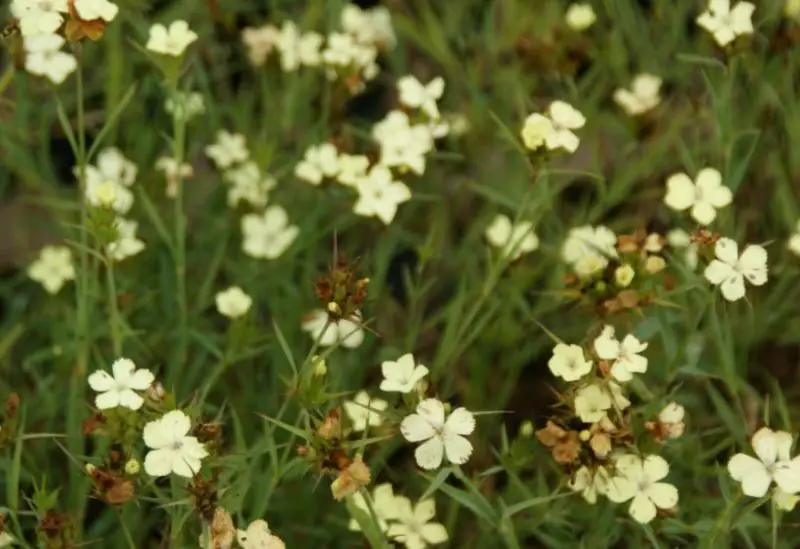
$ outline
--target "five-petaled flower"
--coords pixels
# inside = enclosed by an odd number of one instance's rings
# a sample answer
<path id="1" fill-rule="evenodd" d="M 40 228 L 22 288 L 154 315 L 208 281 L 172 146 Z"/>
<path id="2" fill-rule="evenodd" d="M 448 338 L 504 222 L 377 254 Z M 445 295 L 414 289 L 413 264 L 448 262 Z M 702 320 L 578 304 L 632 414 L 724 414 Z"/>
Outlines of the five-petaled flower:
<path id="1" fill-rule="evenodd" d="M 404 183 L 395 180 L 388 167 L 377 165 L 371 168 L 367 175 L 359 180 L 355 185 L 359 196 L 353 208 L 354 213 L 368 217 L 377 217 L 386 225 L 390 224 L 396 215 L 399 204 L 406 202 L 411 199 L 411 191 Z"/>
<path id="2" fill-rule="evenodd" d="M 252 298 L 238 286 L 233 286 L 216 294 L 215 299 L 216 306 L 219 313 L 227 317 L 232 319 L 240 317 L 248 312 L 252 304 Z"/>
<path id="3" fill-rule="evenodd" d="M 562 257 L 567 263 L 571 264 L 577 274 L 582 277 L 591 276 L 606 267 L 611 259 L 619 257 L 616 248 L 617 238 L 613 231 L 604 226 L 594 227 L 587 225 L 574 228 L 570 230 L 562 248 Z"/>
<path id="4" fill-rule="evenodd" d="M 225 130 L 219 130 L 216 135 L 216 142 L 207 146 L 204 149 L 207 156 L 212 159 L 217 167 L 222 170 L 229 168 L 234 164 L 246 161 L 249 157 L 249 153 L 244 135 L 240 134 L 232 134 Z"/>
<path id="5" fill-rule="evenodd" d="M 630 381 L 635 373 L 644 373 L 647 369 L 648 359 L 639 354 L 647 348 L 648 344 L 641 341 L 632 334 L 628 334 L 621 342 L 615 337 L 615 329 L 607 324 L 603 329 L 600 336 L 594 340 L 594 348 L 599 358 L 606 360 L 613 360 L 614 362 L 611 368 L 611 374 L 617 381 L 624 382 Z"/>
<path id="6" fill-rule="evenodd" d="M 576 381 L 588 373 L 592 370 L 593 364 L 591 360 L 586 359 L 583 349 L 579 345 L 559 343 L 554 346 L 552 356 L 548 362 L 548 366 L 552 374 L 569 382 Z"/>
<path id="7" fill-rule="evenodd" d="M 432 119 L 438 119 L 440 115 L 438 108 L 437 102 L 441 97 L 444 91 L 445 83 L 443 77 L 436 77 L 427 84 L 424 85 L 412 75 L 408 75 L 398 79 L 397 84 L 400 103 L 407 107 L 414 109 L 419 109 Z"/>
<path id="8" fill-rule="evenodd" d="M 433 499 L 425 499 L 412 506 L 411 500 L 403 496 L 396 496 L 395 501 L 397 522 L 390 525 L 387 534 L 389 538 L 405 545 L 407 549 L 423 549 L 428 546 L 443 543 L 450 539 L 444 525 L 433 521 L 435 514 L 435 503 Z"/>
<path id="9" fill-rule="evenodd" d="M 77 67 L 76 57 L 59 49 L 66 43 L 65 39 L 59 35 L 53 34 L 36 34 L 25 38 L 24 44 L 25 52 L 25 68 L 29 73 L 39 76 L 45 77 L 55 84 L 61 84 Z"/>
<path id="10" fill-rule="evenodd" d="M 290 223 L 286 211 L 280 206 L 274 205 L 269 207 L 261 214 L 248 214 L 242 217 L 241 222 L 243 237 L 242 249 L 249 256 L 259 259 L 276 259 L 288 249 L 299 234 L 299 227 Z"/>
<path id="11" fill-rule="evenodd" d="M 528 221 L 521 221 L 515 224 L 508 216 L 498 214 L 490 225 L 485 229 L 485 237 L 492 246 L 501 250 L 504 256 L 513 261 L 525 254 L 536 250 L 539 246 L 539 238 L 533 231 L 533 224 Z"/>
<path id="12" fill-rule="evenodd" d="M 122 407 L 134 410 L 140 409 L 145 400 L 135 391 L 145 391 L 151 386 L 155 379 L 153 373 L 146 369 L 138 369 L 132 360 L 125 358 L 120 358 L 112 363 L 113 376 L 104 370 L 97 370 L 88 377 L 88 383 L 93 390 L 99 393 L 94 400 L 98 409 L 103 410 L 118 407 Z"/>
<path id="13" fill-rule="evenodd" d="M 795 494 L 800 492 L 800 457 L 791 458 L 791 452 L 793 440 L 791 433 L 783 431 L 774 431 L 767 427 L 762 427 L 751 437 L 751 443 L 757 458 L 741 453 L 734 455 L 728 463 L 728 470 L 732 478 L 741 483 L 743 494 L 752 497 L 760 497 L 764 496 L 773 482 L 786 494 Z"/>
<path id="14" fill-rule="evenodd" d="M 383 422 L 383 417 L 382 413 L 388 406 L 388 402 L 379 398 L 371 397 L 367 392 L 362 390 L 355 397 L 353 401 L 346 401 L 343 405 L 344 410 L 350 419 L 353 432 L 360 432 L 364 431 L 369 427 L 379 427 Z"/>
<path id="15" fill-rule="evenodd" d="M 41 250 L 38 258 L 28 266 L 27 273 L 30 278 L 40 283 L 49 294 L 56 294 L 63 287 L 66 282 L 75 278 L 75 270 L 72 261 L 72 257 L 71 250 L 64 246 L 46 246 Z"/>
<path id="16" fill-rule="evenodd" d="M 190 478 L 200 471 L 203 458 L 208 457 L 208 452 L 195 436 L 190 436 L 191 422 L 190 417 L 180 410 L 172 410 L 155 420 L 149 422 L 144 426 L 143 437 L 146 446 L 151 449 L 145 457 L 144 467 L 147 474 L 157 477 L 166 476 L 172 473 L 185 477 Z"/>
<path id="17" fill-rule="evenodd" d="M 605 495 L 612 501 L 616 503 L 621 503 L 632 499 L 629 509 L 630 515 L 638 522 L 644 524 L 651 522 L 656 516 L 658 509 L 668 510 L 673 508 L 677 505 L 679 497 L 678 491 L 673 485 L 660 481 L 666 477 L 669 472 L 669 465 L 662 457 L 655 455 L 649 455 L 643 458 L 637 455 L 627 454 L 616 460 L 616 475 L 609 479 L 606 485 Z"/>
<path id="18" fill-rule="evenodd" d="M 155 24 L 150 27 L 148 41 L 146 45 L 146 49 L 158 54 L 179 57 L 183 54 L 188 46 L 198 39 L 198 35 L 190 29 L 188 23 L 182 20 L 173 21 L 168 27 L 162 24 Z"/>
<path id="19" fill-rule="evenodd" d="M 714 249 L 716 257 L 705 269 L 704 276 L 711 284 L 720 286 L 723 297 L 729 301 L 736 301 L 745 296 L 745 279 L 755 286 L 763 286 L 768 280 L 767 257 L 767 251 L 760 245 L 750 245 L 739 255 L 737 243 L 732 239 L 723 237 L 718 240 Z"/>
<path id="20" fill-rule="evenodd" d="M 436 399 L 425 399 L 416 407 L 416 413 L 411 414 L 404 418 L 400 427 L 401 433 L 408 442 L 424 442 L 415 449 L 415 458 L 417 463 L 421 468 L 429 470 L 439 468 L 445 456 L 449 462 L 456 464 L 462 464 L 467 462 L 472 452 L 472 445 L 466 437 L 475 430 L 475 419 L 472 413 L 463 407 L 455 408 L 446 419 L 444 403 Z"/>
<path id="21" fill-rule="evenodd" d="M 707 11 L 703 12 L 696 20 L 698 25 L 713 35 L 714 39 L 720 46 L 724 47 L 731 43 L 739 36 L 750 34 L 754 32 L 752 21 L 752 15 L 755 9 L 755 5 L 749 2 L 743 1 L 739 2 L 731 9 L 731 0 L 710 0 Z"/>
<path id="22" fill-rule="evenodd" d="M 708 225 L 716 218 L 716 210 L 731 204 L 733 196 L 731 190 L 722 183 L 722 177 L 719 171 L 713 168 L 705 168 L 699 171 L 694 182 L 684 173 L 678 173 L 669 177 L 666 183 L 667 191 L 664 200 L 666 205 L 677 212 L 691 209 L 691 215 L 699 224 Z"/>
<path id="23" fill-rule="evenodd" d="M 411 353 L 406 353 L 395 361 L 384 361 L 381 366 L 384 379 L 381 383 L 380 390 L 387 392 L 395 392 L 408 393 L 412 391 L 417 383 L 425 377 L 429 372 L 426 366 L 419 364 L 415 364 L 414 358 Z"/>
<path id="24" fill-rule="evenodd" d="M 307 149 L 302 160 L 295 166 L 294 173 L 297 178 L 305 181 L 313 185 L 318 185 L 322 182 L 324 178 L 333 178 L 339 173 L 339 161 L 338 152 L 335 146 L 330 143 L 323 143 L 321 144 L 312 146 Z"/>
<path id="25" fill-rule="evenodd" d="M 657 106 L 661 101 L 660 90 L 662 83 L 662 78 L 646 73 L 638 75 L 633 79 L 630 90 L 621 88 L 616 90 L 613 95 L 614 101 L 630 116 L 637 116 L 651 110 Z"/>

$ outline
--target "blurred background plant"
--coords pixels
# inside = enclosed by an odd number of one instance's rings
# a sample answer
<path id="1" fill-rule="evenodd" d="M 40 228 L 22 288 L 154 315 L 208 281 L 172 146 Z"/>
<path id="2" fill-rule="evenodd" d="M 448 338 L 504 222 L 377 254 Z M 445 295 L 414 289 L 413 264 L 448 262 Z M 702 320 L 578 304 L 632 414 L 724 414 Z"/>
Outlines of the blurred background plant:
<path id="1" fill-rule="evenodd" d="M 431 496 L 451 547 L 793 547 L 797 528 L 790 516 L 742 497 L 724 467 L 763 423 L 791 432 L 798 419 L 800 340 L 797 231 L 800 127 L 799 7 L 793 1 L 760 3 L 753 14 L 755 31 L 725 43 L 696 23 L 705 5 L 607 0 L 576 6 L 561 1 L 465 0 L 453 5 L 411 0 L 385 0 L 377 20 L 345 18 L 345 1 L 118 1 L 119 13 L 91 40 L 74 36 L 64 49 L 80 61 L 59 86 L 34 75 L 19 32 L 4 37 L 0 86 L 0 271 L 0 393 L 7 402 L 0 438 L 0 494 L 6 529 L 32 546 L 70 547 L 95 541 L 104 547 L 182 547 L 213 538 L 217 507 L 230 511 L 240 529 L 262 517 L 289 547 L 384 547 L 377 488 L 367 508 L 337 502 L 319 483 L 322 470 L 357 484 L 362 451 L 373 484 L 390 483 L 403 508 Z M 547 366 L 556 340 L 589 345 L 601 310 L 618 314 L 620 330 L 648 343 L 649 369 L 630 390 L 636 421 L 651 419 L 673 399 L 686 407 L 686 433 L 661 450 L 681 498 L 678 507 L 643 527 L 606 500 L 591 506 L 566 486 L 570 475 L 532 435 L 554 416 L 560 389 Z M 146 398 L 147 413 L 183 406 L 194 420 L 193 434 L 215 453 L 214 472 L 188 485 L 142 479 L 127 458 L 145 455 L 84 434 L 96 431 L 87 376 L 124 356 L 156 375 L 165 393 Z M 478 414 L 469 462 L 420 473 L 411 446 L 396 436 L 399 410 L 412 411 L 425 392 Z M 726 302 L 685 257 L 705 225 L 739 242 L 762 243 L 769 252 L 770 282 L 736 303 Z M 607 293 L 609 280 L 575 278 L 561 253 L 571 228 L 601 224 L 637 243 L 633 289 L 656 296 L 654 304 Z M 575 154 L 531 152 L 521 128 L 531 113 L 546 113 L 558 125 L 557 100 L 570 104 L 584 117 Z M 384 363 L 407 353 L 428 368 L 427 387 L 404 395 L 386 412 L 387 426 L 368 431 Z M 706 167 L 714 167 L 733 197 L 700 214 L 676 212 L 680 197 L 665 201 L 667 179 L 680 172 L 697 182 Z M 172 58 L 169 39 L 154 47 L 151 24 L 184 20 L 198 37 Z M 643 237 L 662 234 L 669 279 L 640 287 L 642 273 L 651 272 Z M 141 431 L 140 416 L 102 417 L 117 442 Z M 39 258 L 62 275 L 43 289 L 27 268 Z M 513 226 L 526 222 L 537 238 L 504 250 Z M 398 144 L 410 120 L 386 115 L 404 103 L 412 124 L 431 128 Z M 360 183 L 347 182 L 339 151 L 367 159 L 350 158 Z M 46 245 L 71 246 L 75 272 L 57 249 L 39 256 Z M 128 477 L 157 495 L 131 498 Z M 412 547 L 408 531 L 388 528 L 388 537 Z M 362 174 L 378 157 L 393 167 Z M 361 418 L 363 439 L 345 441 Z M 346 41 L 347 34 L 373 44 L 366 50 Z M 96 203 L 82 206 L 80 180 Z M 114 224 L 117 213 L 139 225 Z"/>

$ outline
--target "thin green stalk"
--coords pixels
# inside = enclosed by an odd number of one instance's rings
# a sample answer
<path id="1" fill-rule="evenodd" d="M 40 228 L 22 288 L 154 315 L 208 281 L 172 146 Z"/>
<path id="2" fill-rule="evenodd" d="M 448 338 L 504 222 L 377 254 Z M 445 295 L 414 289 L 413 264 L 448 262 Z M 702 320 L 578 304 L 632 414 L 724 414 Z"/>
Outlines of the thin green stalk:
<path id="1" fill-rule="evenodd" d="M 123 337 L 122 334 L 122 323 L 118 306 L 114 267 L 115 262 L 113 257 L 110 254 L 107 258 L 106 275 L 108 294 L 108 306 L 111 329 L 112 341 L 113 349 L 115 358 L 120 358 L 122 354 Z"/>
<path id="2" fill-rule="evenodd" d="M 174 227 L 175 237 L 173 251 L 175 268 L 176 288 L 179 318 L 177 356 L 176 369 L 174 373 L 174 379 L 178 379 L 187 361 L 188 343 L 188 310 L 186 288 L 186 220 L 183 204 L 184 198 L 182 177 L 178 169 L 177 194 L 174 200 Z M 172 90 L 175 106 L 173 116 L 173 156 L 179 167 L 184 161 L 186 117 L 179 105 L 179 100 L 176 90 Z"/>
<path id="3" fill-rule="evenodd" d="M 122 531 L 129 549 L 137 549 L 130 531 L 125 521 L 121 511 L 117 513 L 119 519 Z"/>
<path id="4" fill-rule="evenodd" d="M 68 449 L 72 455 L 81 455 L 83 451 L 83 440 L 81 418 L 85 393 L 86 378 L 90 349 L 90 302 L 91 298 L 90 283 L 90 260 L 87 250 L 89 246 L 88 221 L 88 207 L 83 195 L 86 181 L 86 142 L 82 54 L 78 51 L 78 67 L 76 73 L 77 115 L 77 148 L 75 152 L 78 169 L 78 186 L 80 193 L 80 219 L 79 240 L 82 247 L 78 250 L 79 258 L 79 270 L 76 286 L 76 316 L 75 343 L 76 355 L 70 382 L 67 418 Z M 82 471 L 70 468 L 69 493 L 71 508 L 80 515 L 76 519 L 82 524 L 85 499 L 81 487 L 87 481 Z"/>

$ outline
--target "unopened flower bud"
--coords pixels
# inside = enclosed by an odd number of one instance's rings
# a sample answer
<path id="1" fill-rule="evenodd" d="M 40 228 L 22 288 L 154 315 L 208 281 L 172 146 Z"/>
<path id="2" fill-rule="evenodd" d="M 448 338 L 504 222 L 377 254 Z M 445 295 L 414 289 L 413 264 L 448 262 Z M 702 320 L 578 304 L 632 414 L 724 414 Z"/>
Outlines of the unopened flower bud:
<path id="1" fill-rule="evenodd" d="M 92 475 L 96 469 L 96 466 L 90 463 L 86 463 L 85 466 L 85 470 L 87 474 Z"/>
<path id="2" fill-rule="evenodd" d="M 139 461 L 135 459 L 131 459 L 126 462 L 124 467 L 125 473 L 132 476 L 138 474 L 141 468 Z"/>
<path id="3" fill-rule="evenodd" d="M 533 423 L 529 420 L 525 420 L 521 425 L 519 429 L 519 436 L 523 438 L 529 438 L 534 434 L 534 428 Z"/>
<path id="4" fill-rule="evenodd" d="M 327 367 L 326 360 L 322 358 L 315 354 L 311 359 L 311 361 L 313 366 L 312 371 L 312 375 L 315 377 L 324 377 L 327 373 Z"/>
<path id="5" fill-rule="evenodd" d="M 626 264 L 621 266 L 616 269 L 614 274 L 615 282 L 619 287 L 624 288 L 628 287 L 631 283 L 635 275 L 634 269 L 630 265 Z"/>

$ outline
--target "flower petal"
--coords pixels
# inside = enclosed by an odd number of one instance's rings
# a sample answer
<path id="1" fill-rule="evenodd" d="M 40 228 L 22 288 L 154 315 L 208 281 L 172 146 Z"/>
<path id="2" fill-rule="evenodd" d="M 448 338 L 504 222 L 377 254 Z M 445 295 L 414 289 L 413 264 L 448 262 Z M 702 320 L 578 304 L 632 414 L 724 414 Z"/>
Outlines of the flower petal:
<path id="1" fill-rule="evenodd" d="M 738 264 L 739 258 L 738 246 L 736 242 L 730 238 L 722 237 L 717 242 L 715 245 L 715 254 L 718 259 L 732 267 Z"/>
<path id="2" fill-rule="evenodd" d="M 436 399 L 424 399 L 417 407 L 416 412 L 435 427 L 440 428 L 444 427 L 445 417 L 445 412 L 443 403 Z"/>
<path id="3" fill-rule="evenodd" d="M 444 453 L 444 444 L 441 436 L 434 436 L 416 448 L 415 453 L 415 458 L 419 467 L 428 470 L 436 469 L 441 465 Z"/>
<path id="4" fill-rule="evenodd" d="M 669 466 L 665 459 L 657 455 L 648 455 L 643 461 L 642 465 L 644 472 L 650 481 L 657 481 L 666 477 L 669 472 Z"/>
<path id="5" fill-rule="evenodd" d="M 656 517 L 657 511 L 655 504 L 643 493 L 639 493 L 634 498 L 629 507 L 629 513 L 634 520 L 641 524 L 646 524 L 652 521 Z"/>
<path id="6" fill-rule="evenodd" d="M 430 439 L 437 434 L 436 430 L 432 424 L 424 417 L 418 414 L 412 414 L 403 419 L 400 426 L 401 433 L 406 440 L 410 442 L 418 442 Z"/>
<path id="7" fill-rule="evenodd" d="M 439 523 L 429 523 L 427 524 L 423 524 L 420 530 L 421 537 L 429 544 L 438 544 L 443 543 L 449 539 L 447 531 L 443 525 Z"/>
<path id="8" fill-rule="evenodd" d="M 708 225 L 712 223 L 717 216 L 716 211 L 710 203 L 705 201 L 697 201 L 693 206 L 691 210 L 691 215 L 700 225 Z"/>
<path id="9" fill-rule="evenodd" d="M 111 390 L 115 385 L 115 380 L 109 373 L 103 370 L 98 370 L 89 375 L 87 380 L 89 385 L 94 391 L 101 392 L 105 392 Z"/>
<path id="10" fill-rule="evenodd" d="M 665 204 L 670 208 L 674 210 L 681 211 L 688 209 L 695 203 L 695 185 L 686 173 L 678 173 L 669 177 L 666 182 L 667 191 L 664 200 Z"/>
<path id="11" fill-rule="evenodd" d="M 95 404 L 98 409 L 103 410 L 114 408 L 120 405 L 120 393 L 116 390 L 113 390 L 98 394 L 95 399 Z"/>
<path id="12" fill-rule="evenodd" d="M 450 414 L 445 423 L 444 429 L 445 433 L 451 433 L 459 435 L 469 435 L 474 431 L 476 422 L 473 414 L 463 407 L 457 408 Z"/>
<path id="13" fill-rule="evenodd" d="M 783 492 L 790 494 L 794 494 L 800 492 L 800 457 L 791 460 L 780 462 L 776 466 L 773 472 L 773 477 L 776 483 Z"/>
<path id="14" fill-rule="evenodd" d="M 135 363 L 131 360 L 126 358 L 122 358 L 115 361 L 112 365 L 113 374 L 116 382 L 122 385 L 127 385 L 129 380 L 136 368 Z"/>
<path id="15" fill-rule="evenodd" d="M 464 437 L 460 435 L 446 433 L 443 437 L 444 450 L 448 460 L 452 463 L 457 464 L 463 464 L 467 462 L 472 453 L 473 449 L 472 444 Z"/>
<path id="16" fill-rule="evenodd" d="M 722 283 L 720 287 L 724 298 L 729 301 L 736 301 L 744 297 L 746 292 L 745 291 L 744 278 L 740 273 L 735 276 L 730 278 Z"/>
<path id="17" fill-rule="evenodd" d="M 707 266 L 704 272 L 705 277 L 711 284 L 718 285 L 727 280 L 738 275 L 732 266 L 719 260 L 715 259 Z"/>
<path id="18" fill-rule="evenodd" d="M 152 385 L 155 380 L 154 374 L 150 371 L 146 369 L 139 369 L 134 372 L 130 379 L 128 384 L 129 388 L 137 390 L 147 390 Z"/>
<path id="19" fill-rule="evenodd" d="M 131 389 L 124 389 L 118 392 L 119 405 L 134 411 L 140 409 L 145 400 Z"/>
<path id="20" fill-rule="evenodd" d="M 649 487 L 646 494 L 659 509 L 670 509 L 676 506 L 679 500 L 679 494 L 677 488 L 670 484 L 662 482 L 657 482 Z"/>
<path id="21" fill-rule="evenodd" d="M 149 452 L 145 457 L 144 468 L 148 475 L 157 477 L 169 475 L 172 471 L 173 453 L 172 449 L 157 449 Z"/>
<path id="22" fill-rule="evenodd" d="M 728 471 L 733 479 L 742 483 L 742 489 L 745 494 L 752 497 L 762 497 L 767 491 L 771 483 L 771 478 L 763 463 L 752 457 L 741 453 L 733 456 L 728 464 Z"/>

